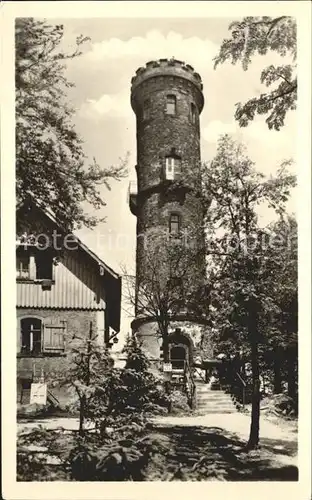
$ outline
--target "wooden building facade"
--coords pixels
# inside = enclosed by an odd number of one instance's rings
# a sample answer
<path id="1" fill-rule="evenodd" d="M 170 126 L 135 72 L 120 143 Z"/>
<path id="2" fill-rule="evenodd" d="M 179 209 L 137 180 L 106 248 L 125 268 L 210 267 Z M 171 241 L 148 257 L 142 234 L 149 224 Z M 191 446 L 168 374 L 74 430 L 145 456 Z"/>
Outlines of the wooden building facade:
<path id="1" fill-rule="evenodd" d="M 57 223 L 52 214 L 31 199 L 17 207 L 16 218 L 16 303 L 17 319 L 16 323 L 17 353 L 17 402 L 26 405 L 29 401 L 30 385 L 34 378 L 43 375 L 48 382 L 49 395 L 63 404 L 68 400 L 68 392 L 53 382 L 53 375 L 57 379 L 58 371 L 66 369 L 70 356 L 71 348 L 78 339 L 85 339 L 92 329 L 99 343 L 109 345 L 109 338 L 118 333 L 120 329 L 121 289 L 121 277 L 100 259 L 85 245 L 71 233 L 66 233 Z"/>

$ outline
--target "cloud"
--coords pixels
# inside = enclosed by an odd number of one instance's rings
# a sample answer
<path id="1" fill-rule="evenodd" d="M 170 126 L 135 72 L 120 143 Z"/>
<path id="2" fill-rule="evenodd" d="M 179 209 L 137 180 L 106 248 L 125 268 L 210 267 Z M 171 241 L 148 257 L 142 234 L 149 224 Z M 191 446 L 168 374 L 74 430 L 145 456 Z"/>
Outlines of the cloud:
<path id="1" fill-rule="evenodd" d="M 79 111 L 79 115 L 84 118 L 91 119 L 100 119 L 106 116 L 120 118 L 128 117 L 132 116 L 132 110 L 130 105 L 129 94 L 129 89 L 127 88 L 116 94 L 105 94 L 101 95 L 98 99 L 87 99 L 81 106 Z"/>
<path id="2" fill-rule="evenodd" d="M 89 66 L 91 72 L 96 67 L 99 77 L 106 64 L 108 73 L 112 68 L 118 76 L 116 80 L 116 85 L 122 85 L 121 89 L 116 93 L 107 92 L 96 98 L 88 99 L 80 106 L 79 115 L 84 118 L 98 120 L 107 117 L 116 117 L 123 118 L 132 116 L 129 97 L 130 93 L 130 80 L 139 66 L 144 65 L 147 61 L 164 57 L 174 57 L 191 64 L 201 73 L 212 71 L 212 58 L 216 55 L 218 47 L 209 40 L 196 37 L 183 38 L 181 34 L 172 31 L 165 35 L 155 29 L 147 33 L 145 37 L 133 37 L 127 40 L 112 38 L 91 44 L 90 50 L 80 57 L 79 68 Z M 131 75 L 127 80 L 128 87 L 125 87 L 124 74 Z"/>
<path id="3" fill-rule="evenodd" d="M 120 59 L 130 57 L 136 57 L 145 62 L 151 59 L 165 57 L 173 57 L 184 60 L 188 62 L 196 60 L 205 61 L 211 61 L 218 51 L 218 46 L 208 39 L 203 39 L 196 37 L 183 38 L 182 35 L 173 31 L 168 33 L 166 36 L 157 30 L 152 30 L 147 33 L 145 37 L 133 37 L 127 40 L 122 40 L 118 38 L 112 38 L 91 44 L 91 50 L 86 53 L 84 57 L 91 62 L 98 62 L 107 59 Z"/>

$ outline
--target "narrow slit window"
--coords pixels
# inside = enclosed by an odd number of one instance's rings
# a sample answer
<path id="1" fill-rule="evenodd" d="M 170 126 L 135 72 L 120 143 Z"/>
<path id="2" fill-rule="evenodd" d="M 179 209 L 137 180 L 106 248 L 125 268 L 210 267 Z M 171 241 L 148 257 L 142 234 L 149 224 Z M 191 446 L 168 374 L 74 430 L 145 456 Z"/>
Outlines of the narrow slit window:
<path id="1" fill-rule="evenodd" d="M 174 95 L 169 95 L 167 96 L 166 109 L 166 113 L 170 115 L 175 115 L 176 113 L 176 96 Z"/>
<path id="2" fill-rule="evenodd" d="M 180 233 L 180 216 L 177 214 L 172 214 L 170 215 L 169 224 L 169 231 L 172 236 L 179 237 Z"/>
<path id="3" fill-rule="evenodd" d="M 194 125 L 196 122 L 196 107 L 193 102 L 192 104 L 191 102 L 191 111 L 190 109 L 191 117 L 191 121 Z"/>
<path id="4" fill-rule="evenodd" d="M 150 117 L 150 99 L 145 99 L 143 105 L 143 120 L 148 120 Z"/>

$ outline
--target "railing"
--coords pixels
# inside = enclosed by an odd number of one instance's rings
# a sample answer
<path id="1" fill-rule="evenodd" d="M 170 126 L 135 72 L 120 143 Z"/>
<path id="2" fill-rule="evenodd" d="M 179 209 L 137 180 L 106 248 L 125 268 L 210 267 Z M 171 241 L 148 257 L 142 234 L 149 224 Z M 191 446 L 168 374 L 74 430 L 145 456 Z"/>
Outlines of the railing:
<path id="1" fill-rule="evenodd" d="M 51 405 L 55 407 L 59 407 L 60 406 L 60 402 L 59 401 L 54 395 L 51 391 L 48 390 L 47 393 L 47 401 L 50 402 Z"/>
<path id="2" fill-rule="evenodd" d="M 203 370 L 199 368 L 195 367 L 194 374 L 195 375 L 204 382 L 206 383 L 208 382 L 206 372 L 205 370 L 205 374 L 203 374 Z"/>
<path id="3" fill-rule="evenodd" d="M 248 386 L 246 382 L 242 377 L 239 372 L 234 369 L 230 369 L 220 374 L 220 379 L 221 385 L 226 391 L 226 392 L 230 393 L 235 402 L 237 407 L 241 406 L 244 410 L 246 403 L 251 402 L 246 398 L 250 396 L 248 390 Z"/>
<path id="4" fill-rule="evenodd" d="M 173 359 L 169 361 L 172 363 L 171 380 L 171 384 L 176 385 L 183 386 L 183 391 L 185 392 L 190 408 L 194 408 L 196 403 L 196 385 L 192 371 L 188 361 L 184 359 Z"/>

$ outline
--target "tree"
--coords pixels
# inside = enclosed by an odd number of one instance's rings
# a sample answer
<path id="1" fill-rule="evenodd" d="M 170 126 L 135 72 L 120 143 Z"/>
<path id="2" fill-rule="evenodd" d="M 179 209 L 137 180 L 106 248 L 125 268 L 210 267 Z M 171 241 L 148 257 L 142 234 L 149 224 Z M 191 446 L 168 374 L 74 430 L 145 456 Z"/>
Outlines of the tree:
<path id="1" fill-rule="evenodd" d="M 121 161 L 120 165 L 101 168 L 95 159 L 90 163 L 83 150 L 83 141 L 76 131 L 73 121 L 75 111 L 68 103 L 67 90 L 74 85 L 68 81 L 65 74 L 66 61 L 80 56 L 82 44 L 89 39 L 80 35 L 76 41 L 76 49 L 71 53 L 64 53 L 61 48 L 64 31 L 63 25 L 50 25 L 45 22 L 29 18 L 17 18 L 15 36 L 16 46 L 16 186 L 17 200 L 22 201 L 30 194 L 52 211 L 63 226 L 71 228 L 84 224 L 91 228 L 100 220 L 96 217 L 85 213 L 81 203 L 85 202 L 97 210 L 105 205 L 99 188 L 104 185 L 110 189 L 109 180 L 120 180 L 125 174 L 126 161 Z"/>
<path id="2" fill-rule="evenodd" d="M 58 374 L 58 382 L 73 388 L 78 398 L 80 417 L 79 433 L 74 433 L 65 440 L 61 447 L 46 429 L 37 429 L 18 443 L 18 473 L 21 478 L 34 476 L 39 479 L 46 478 L 42 456 L 32 455 L 25 445 L 44 440 L 47 456 L 56 456 L 61 461 L 63 471 L 71 473 L 71 479 L 82 481 L 146 480 L 149 465 L 153 454 L 164 453 L 163 438 L 146 426 L 151 416 L 167 413 L 167 400 L 157 379 L 150 373 L 148 361 L 135 337 L 128 337 L 125 346 L 126 363 L 124 368 L 115 368 L 107 350 L 102 346 L 90 324 L 90 331 L 86 338 L 72 338 L 69 353 L 69 367 L 50 376 L 53 381 Z M 57 474 L 54 478 L 63 479 L 64 475 L 61 470 L 61 475 Z M 86 421 L 94 425 L 88 428 L 84 425 Z"/>
<path id="3" fill-rule="evenodd" d="M 209 209 L 207 213 L 207 227 L 209 239 L 208 252 L 208 280 L 210 268 L 214 276 L 218 277 L 211 291 L 210 304 L 210 316 L 219 340 L 228 342 L 234 346 L 234 350 L 243 349 L 250 357 L 252 372 L 252 410 L 250 434 L 248 444 L 249 448 L 257 447 L 259 439 L 260 385 L 259 346 L 265 342 L 266 333 L 270 318 L 270 314 L 276 298 L 272 289 L 268 292 L 268 281 L 264 273 L 265 261 L 268 254 L 263 243 L 264 229 L 258 225 L 258 208 L 261 203 L 266 203 L 281 215 L 284 211 L 286 202 L 290 193 L 290 188 L 295 185 L 295 178 L 287 172 L 285 164 L 280 168 L 276 176 L 266 179 L 263 174 L 256 171 L 252 162 L 247 156 L 242 145 L 234 142 L 228 135 L 219 139 L 216 156 L 204 172 L 204 193 L 209 201 Z"/>
<path id="4" fill-rule="evenodd" d="M 254 118 L 256 114 L 267 115 L 266 122 L 269 128 L 279 130 L 284 125 L 285 117 L 288 111 L 296 109 L 297 93 L 296 60 L 296 20 L 287 16 L 282 16 L 275 18 L 263 16 L 259 17 L 246 17 L 241 21 L 232 22 L 229 27 L 231 38 L 223 40 L 219 53 L 215 58 L 215 67 L 229 60 L 234 64 L 241 62 L 243 68 L 246 72 L 251 64 L 252 58 L 255 54 L 264 55 L 271 50 L 283 57 L 290 56 L 292 62 L 278 66 L 270 65 L 262 70 L 260 78 L 261 83 L 267 86 L 270 90 L 248 100 L 244 103 L 238 103 L 235 114 L 235 118 L 241 127 L 247 126 Z"/>
<path id="5" fill-rule="evenodd" d="M 161 228 L 154 228 L 146 230 L 144 234 L 138 236 L 140 250 L 144 244 L 144 251 L 140 254 L 141 262 L 135 277 L 131 277 L 126 270 L 124 274 L 128 276 L 128 299 L 131 305 L 135 307 L 136 318 L 147 318 L 154 321 L 158 328 L 158 334 L 163 342 L 164 362 L 169 361 L 169 353 L 168 338 L 170 325 L 176 317 L 186 313 L 190 316 L 203 317 L 203 312 L 201 308 L 202 296 L 206 296 L 204 260 L 202 258 L 204 254 L 202 235 L 202 227 L 198 228 L 188 228 L 178 237 L 171 236 L 167 231 Z M 203 266 L 194 266 L 194 262 L 199 262 L 203 260 Z"/>
<path id="6" fill-rule="evenodd" d="M 161 444 L 147 429 L 148 418 L 153 415 L 166 413 L 167 402 L 162 390 L 158 385 L 157 379 L 150 373 L 148 361 L 135 337 L 128 336 L 124 350 L 126 357 L 126 366 L 121 369 L 112 368 L 104 373 L 101 367 L 101 363 L 97 363 L 98 374 L 94 380 L 87 386 L 89 397 L 86 414 L 91 422 L 95 423 L 95 432 L 78 438 L 66 459 L 70 464 L 73 479 L 93 481 L 114 480 L 144 480 L 145 472 L 153 453 L 157 453 Z M 83 369 L 83 384 L 85 385 L 85 374 L 88 370 Z"/>
<path id="7" fill-rule="evenodd" d="M 145 420 L 152 414 L 159 413 L 163 413 L 167 405 L 166 399 L 160 386 L 158 386 L 158 381 L 155 377 L 149 370 L 149 361 L 144 353 L 140 342 L 135 335 L 128 335 L 123 351 L 126 356 L 126 363 L 124 368 L 120 373 L 120 385 L 117 409 L 118 413 L 130 415 L 132 419 L 135 412 L 140 414 Z"/>
<path id="8" fill-rule="evenodd" d="M 103 389 L 103 384 L 112 377 L 113 361 L 107 349 L 99 341 L 97 333 L 95 333 L 91 322 L 89 331 L 84 338 L 80 338 L 76 335 L 73 339 L 68 339 L 69 345 L 69 364 L 63 370 L 59 370 L 58 373 L 51 373 L 49 377 L 53 383 L 73 389 L 78 402 L 79 418 L 79 433 L 82 437 L 85 433 L 85 426 L 86 420 L 90 420 L 95 421 L 97 416 L 95 401 L 98 401 L 100 393 L 101 398 L 106 398 L 106 393 Z"/>
<path id="9" fill-rule="evenodd" d="M 278 393 L 282 392 L 282 382 L 285 377 L 287 384 L 289 397 L 296 401 L 297 393 L 296 387 L 298 378 L 297 366 L 298 342 L 297 334 L 298 330 L 298 306 L 297 251 L 297 223 L 294 216 L 282 216 L 268 227 L 270 244 L 267 248 L 267 255 L 264 271 L 266 275 L 267 291 L 273 298 L 275 314 L 272 318 L 269 336 L 269 347 L 273 350 L 274 392 Z"/>

